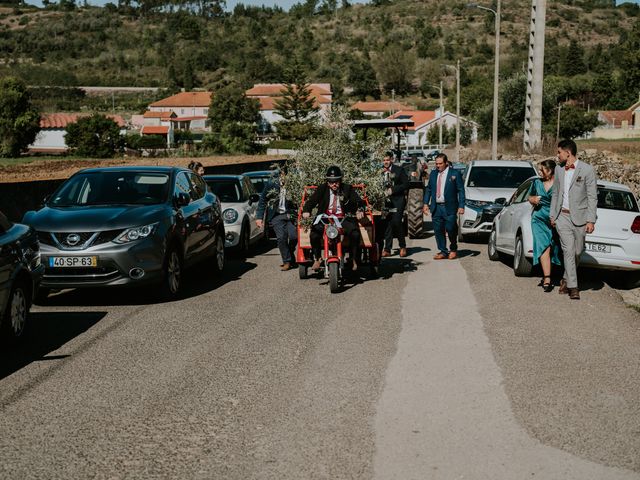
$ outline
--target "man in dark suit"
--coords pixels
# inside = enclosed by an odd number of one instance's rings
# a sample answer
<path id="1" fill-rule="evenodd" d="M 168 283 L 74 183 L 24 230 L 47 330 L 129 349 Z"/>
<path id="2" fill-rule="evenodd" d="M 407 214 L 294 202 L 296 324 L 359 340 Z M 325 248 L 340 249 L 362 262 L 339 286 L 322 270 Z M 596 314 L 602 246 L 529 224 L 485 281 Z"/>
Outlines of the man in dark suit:
<path id="1" fill-rule="evenodd" d="M 431 172 L 424 196 L 424 214 L 431 213 L 434 231 L 439 252 L 433 258 L 437 260 L 457 258 L 457 237 L 458 231 L 457 216 L 464 213 L 465 196 L 463 180 L 461 174 L 451 167 L 445 154 L 436 155 L 435 161 L 436 169 Z M 445 233 L 449 236 L 450 246 L 448 250 Z"/>
<path id="2" fill-rule="evenodd" d="M 296 212 L 296 207 L 291 200 L 286 199 L 285 176 L 285 168 L 284 166 L 274 172 L 274 178 L 266 184 L 261 193 L 256 213 L 258 219 L 256 222 L 258 227 L 262 229 L 263 219 L 269 223 L 274 230 L 282 260 L 281 271 L 287 271 L 293 268 L 293 251 L 297 238 L 296 226 L 292 219 Z"/>
<path id="3" fill-rule="evenodd" d="M 394 153 L 390 151 L 385 154 L 383 162 L 383 179 L 386 197 L 385 202 L 385 208 L 387 212 L 385 220 L 384 237 L 384 247 L 382 253 L 382 257 L 386 257 L 390 256 L 394 237 L 398 238 L 399 250 L 399 257 L 407 257 L 406 242 L 402 226 L 404 210 L 406 205 L 406 193 L 409 188 L 409 179 L 407 174 L 403 168 L 394 164 Z"/>
<path id="4" fill-rule="evenodd" d="M 326 171 L 326 183 L 318 186 L 314 193 L 308 198 L 303 207 L 303 218 L 309 218 L 315 207 L 318 215 L 324 214 L 333 215 L 340 219 L 345 237 L 349 239 L 351 261 L 353 270 L 357 270 L 358 254 L 361 238 L 358 224 L 351 216 L 355 214 L 357 220 L 363 219 L 364 214 L 361 209 L 364 203 L 351 185 L 343 185 L 342 180 L 342 173 L 340 167 L 332 166 Z M 321 222 L 311 227 L 310 240 L 315 259 L 312 269 L 317 271 L 321 265 L 321 248 L 324 231 L 324 226 Z"/>

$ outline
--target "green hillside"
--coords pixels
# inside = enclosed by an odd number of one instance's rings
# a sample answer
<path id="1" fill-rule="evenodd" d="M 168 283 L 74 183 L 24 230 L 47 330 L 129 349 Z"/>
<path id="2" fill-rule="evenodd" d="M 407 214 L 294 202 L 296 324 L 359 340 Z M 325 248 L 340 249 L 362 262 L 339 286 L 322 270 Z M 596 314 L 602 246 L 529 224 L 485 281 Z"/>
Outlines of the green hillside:
<path id="1" fill-rule="evenodd" d="M 6 5 L 0 9 L 0 74 L 18 76 L 30 85 L 158 86 L 172 90 L 198 87 L 212 89 L 233 79 L 247 86 L 260 82 L 282 82 L 285 67 L 296 55 L 305 64 L 310 81 L 332 83 L 338 102 L 389 95 L 393 89 L 397 98 L 405 97 L 421 108 L 435 106 L 436 89 L 432 86 L 443 80 L 449 90 L 453 85 L 453 72 L 441 65 L 462 61 L 462 112 L 481 121 L 489 110 L 492 97 L 494 28 L 492 14 L 467 7 L 467 0 L 379 0 L 367 5 L 351 5 L 347 2 L 306 0 L 286 12 L 276 8 L 239 7 L 226 14 L 218 1 L 191 3 L 152 1 L 129 2 L 125 0 L 103 7 L 78 7 L 72 0 L 62 0 L 43 9 Z M 546 68 L 550 105 L 569 99 L 586 108 L 622 109 L 637 100 L 640 87 L 640 7 L 630 4 L 615 7 L 610 0 L 568 0 L 547 2 Z M 531 1 L 515 0 L 502 3 L 501 78 L 507 90 L 511 81 L 519 89 L 524 83 Z"/>

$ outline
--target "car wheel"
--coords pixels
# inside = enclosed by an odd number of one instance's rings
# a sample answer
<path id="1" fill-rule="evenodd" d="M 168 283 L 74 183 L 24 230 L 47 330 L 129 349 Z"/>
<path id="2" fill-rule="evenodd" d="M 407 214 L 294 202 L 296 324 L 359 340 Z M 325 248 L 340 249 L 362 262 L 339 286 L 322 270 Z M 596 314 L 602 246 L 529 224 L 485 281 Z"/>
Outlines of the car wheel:
<path id="1" fill-rule="evenodd" d="M 166 299 L 172 299 L 176 297 L 180 289 L 182 278 L 183 269 L 182 260 L 176 248 L 172 246 L 167 253 L 164 264 L 164 272 L 162 283 L 162 296 Z"/>
<path id="2" fill-rule="evenodd" d="M 23 338 L 27 330 L 27 326 L 29 309 L 29 303 L 26 285 L 24 281 L 18 281 L 13 287 L 4 313 L 3 328 L 8 338 L 12 340 Z"/>
<path id="3" fill-rule="evenodd" d="M 250 245 L 250 229 L 248 223 L 244 221 L 240 236 L 238 249 L 238 253 L 243 257 L 248 256 Z"/>
<path id="4" fill-rule="evenodd" d="M 494 227 L 491 231 L 487 246 L 487 250 L 489 259 L 493 261 L 496 261 L 500 259 L 500 255 L 497 249 L 496 245 L 497 241 L 496 242 L 497 233 Z"/>
<path id="5" fill-rule="evenodd" d="M 216 273 L 219 273 L 223 271 L 225 264 L 225 248 L 223 234 L 219 233 L 216 236 L 215 247 L 214 245 L 215 250 L 213 258 L 213 268 Z"/>
<path id="6" fill-rule="evenodd" d="M 524 247 L 521 235 L 516 236 L 516 243 L 514 252 L 514 256 L 513 267 L 515 275 L 521 277 L 530 275 L 532 271 L 533 266 L 531 261 L 527 258 L 525 254 Z"/>

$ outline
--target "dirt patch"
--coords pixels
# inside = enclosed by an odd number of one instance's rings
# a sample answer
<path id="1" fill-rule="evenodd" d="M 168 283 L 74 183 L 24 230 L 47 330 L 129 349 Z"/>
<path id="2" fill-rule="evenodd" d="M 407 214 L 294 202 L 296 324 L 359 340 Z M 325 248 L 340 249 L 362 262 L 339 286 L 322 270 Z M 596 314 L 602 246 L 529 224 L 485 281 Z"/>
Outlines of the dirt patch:
<path id="1" fill-rule="evenodd" d="M 206 167 L 258 162 L 266 162 L 284 158 L 280 156 L 258 155 L 252 156 L 247 155 L 243 156 L 223 156 L 195 158 L 127 158 L 105 159 L 77 159 L 59 160 L 47 159 L 39 160 L 29 163 L 23 163 L 14 165 L 0 166 L 0 183 L 11 183 L 28 181 L 65 179 L 81 169 L 88 168 L 129 165 L 146 166 L 181 166 L 185 167 L 193 160 L 199 161 Z"/>

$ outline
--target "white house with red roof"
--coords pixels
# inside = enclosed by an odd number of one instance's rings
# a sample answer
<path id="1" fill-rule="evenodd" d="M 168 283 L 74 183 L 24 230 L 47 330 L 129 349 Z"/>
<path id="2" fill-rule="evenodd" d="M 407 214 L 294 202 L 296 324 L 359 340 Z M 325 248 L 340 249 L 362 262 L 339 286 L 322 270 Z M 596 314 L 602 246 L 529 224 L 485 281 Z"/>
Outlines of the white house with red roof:
<path id="1" fill-rule="evenodd" d="M 143 116 L 141 134 L 146 134 L 150 131 L 144 127 L 151 126 L 169 126 L 169 122 L 173 124 L 171 128 L 174 130 L 189 130 L 195 133 L 203 133 L 211 131 L 208 125 L 208 115 L 212 97 L 212 92 L 199 92 L 181 92 L 153 103 L 148 106 L 148 110 Z M 167 117 L 153 117 L 152 114 L 167 114 L 170 113 L 176 114 L 167 120 Z M 155 118 L 165 118 L 166 121 L 156 124 L 151 120 Z M 141 119 L 135 118 L 136 123 Z"/>
<path id="2" fill-rule="evenodd" d="M 428 145 L 427 134 L 431 128 L 439 129 L 440 124 L 448 129 L 456 125 L 458 118 L 455 114 L 447 111 L 441 114 L 440 110 L 432 111 L 408 110 L 402 110 L 388 117 L 390 119 L 410 119 L 414 121 L 414 126 L 407 130 L 401 142 L 406 147 L 422 147 Z M 461 121 L 472 125 L 472 141 L 477 141 L 477 123 L 460 117 Z"/>
<path id="3" fill-rule="evenodd" d="M 634 138 L 640 138 L 640 100 L 625 110 L 607 111 L 598 111 L 598 120 L 603 124 L 593 130 L 591 138 L 615 139 Z"/>
<path id="4" fill-rule="evenodd" d="M 68 149 L 65 140 L 67 125 L 74 123 L 80 118 L 92 115 L 88 113 L 50 113 L 48 114 L 43 114 L 40 119 L 40 131 L 35 140 L 29 147 L 30 153 L 65 153 Z M 118 115 L 105 115 L 116 122 L 121 129 L 120 134 L 126 135 L 126 123 L 122 117 Z"/>
<path id="5" fill-rule="evenodd" d="M 401 111 L 411 110 L 411 107 L 396 101 L 359 101 L 350 107 L 353 110 L 358 110 L 368 117 L 382 118 L 386 115 L 393 114 L 396 112 Z"/>
<path id="6" fill-rule="evenodd" d="M 250 98 L 256 98 L 260 103 L 260 113 L 263 119 L 271 125 L 284 119 L 275 112 L 276 108 L 276 101 L 282 98 L 286 85 L 281 83 L 273 84 L 256 84 L 250 89 L 246 91 L 246 96 Z M 308 85 L 311 96 L 314 100 L 314 104 L 318 109 L 318 115 L 321 121 L 327 118 L 332 106 L 332 94 L 331 85 L 326 83 L 313 83 Z"/>

